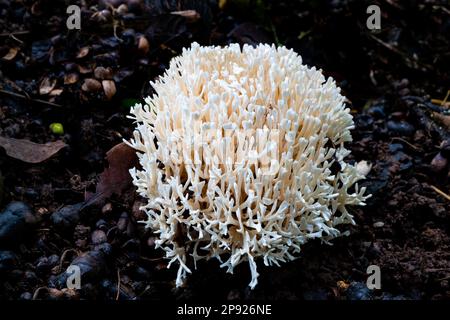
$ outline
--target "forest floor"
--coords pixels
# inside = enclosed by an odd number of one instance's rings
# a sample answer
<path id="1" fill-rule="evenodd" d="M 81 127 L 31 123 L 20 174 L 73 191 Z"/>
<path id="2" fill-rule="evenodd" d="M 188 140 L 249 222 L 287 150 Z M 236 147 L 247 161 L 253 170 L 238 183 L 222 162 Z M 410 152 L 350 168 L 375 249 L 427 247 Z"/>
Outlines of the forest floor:
<path id="1" fill-rule="evenodd" d="M 68 15 L 63 1 L 38 0 L 0 1 L 0 299 L 336 299 L 450 299 L 450 165 L 450 99 L 446 98 L 450 85 L 450 10 L 445 1 L 376 1 L 381 9 L 381 31 L 371 31 L 366 28 L 366 1 L 329 1 L 325 6 L 316 1 L 275 1 L 241 0 L 216 1 L 135 0 L 70 1 L 82 7 L 81 31 L 66 29 Z M 112 174 L 101 174 L 108 165 L 106 153 L 123 140 L 132 137 L 133 124 L 127 117 L 130 106 L 151 93 L 149 82 L 164 72 L 170 60 L 193 41 L 205 45 L 274 43 L 292 48 L 302 56 L 305 63 L 322 69 L 326 76 L 332 76 L 342 89 L 355 120 L 349 162 L 367 161 L 373 166 L 363 184 L 373 196 L 364 207 L 350 208 L 358 225 L 350 227 L 351 235 L 337 239 L 332 246 L 314 242 L 306 245 L 299 259 L 276 268 L 260 267 L 259 285 L 253 290 L 248 289 L 250 273 L 246 264 L 238 267 L 234 275 L 226 274 L 216 261 L 202 262 L 182 288 L 175 288 L 176 268 L 169 269 L 161 251 L 154 248 L 154 236 L 138 222 L 144 216 L 138 209 L 141 201 L 132 189 L 124 186 L 109 191 L 94 204 L 84 202 L 102 179 L 119 179 Z M 82 266 L 82 289 L 77 291 L 65 289 L 66 269 L 72 262 Z M 381 270 L 382 290 L 369 291 L 365 286 L 368 265 L 378 265 Z M 11 139 L 23 139 L 46 145 L 20 144 Z M 110 152 L 109 165 L 119 165 Z"/>

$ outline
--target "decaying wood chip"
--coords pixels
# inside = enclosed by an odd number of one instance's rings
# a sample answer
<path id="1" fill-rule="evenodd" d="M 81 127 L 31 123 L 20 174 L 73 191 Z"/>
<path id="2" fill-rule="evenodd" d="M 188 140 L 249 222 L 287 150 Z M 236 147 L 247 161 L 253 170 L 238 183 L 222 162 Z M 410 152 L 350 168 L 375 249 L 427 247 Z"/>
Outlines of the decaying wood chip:
<path id="1" fill-rule="evenodd" d="M 110 100 L 116 93 L 116 88 L 115 84 L 113 80 L 103 80 L 102 83 L 103 89 L 107 100 Z"/>
<path id="2" fill-rule="evenodd" d="M 112 69 L 108 67 L 109 68 L 101 67 L 102 66 L 98 67 L 94 70 L 94 77 L 100 80 L 112 79 L 113 74 Z"/>
<path id="3" fill-rule="evenodd" d="M 86 92 L 95 92 L 101 90 L 102 86 L 100 82 L 96 80 L 91 78 L 86 78 L 88 79 L 85 79 L 83 84 L 82 86 L 82 90 Z"/>

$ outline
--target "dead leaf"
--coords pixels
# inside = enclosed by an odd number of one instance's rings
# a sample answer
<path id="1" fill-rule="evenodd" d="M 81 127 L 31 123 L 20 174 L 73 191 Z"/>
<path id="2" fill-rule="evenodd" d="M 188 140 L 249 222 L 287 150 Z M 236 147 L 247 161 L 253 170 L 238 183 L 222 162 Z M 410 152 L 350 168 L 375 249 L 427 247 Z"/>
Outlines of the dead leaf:
<path id="1" fill-rule="evenodd" d="M 89 47 L 84 47 L 80 49 L 76 57 L 78 59 L 80 59 L 86 56 L 89 52 Z"/>
<path id="2" fill-rule="evenodd" d="M 41 95 L 45 95 L 51 92 L 54 88 L 56 84 L 56 79 L 52 80 L 51 80 L 47 77 L 45 77 L 41 83 L 39 89 L 39 94 Z"/>
<path id="3" fill-rule="evenodd" d="M 100 82 L 96 80 L 91 78 L 86 78 L 88 79 L 85 79 L 81 89 L 84 91 L 88 92 L 92 92 L 99 91 L 102 87 L 102 86 Z"/>
<path id="4" fill-rule="evenodd" d="M 19 48 L 15 47 L 11 48 L 10 48 L 8 52 L 5 56 L 2 57 L 2 59 L 8 61 L 13 60 L 16 56 L 19 50 Z"/>
<path id="5" fill-rule="evenodd" d="M 25 139 L 16 139 L 12 138 L 0 137 L 0 147 L 4 148 L 7 155 L 11 157 L 25 162 L 34 164 L 42 162 L 53 156 L 55 154 L 67 145 L 62 141 L 49 142 L 45 144 L 41 144 L 35 143 Z"/>
<path id="6" fill-rule="evenodd" d="M 98 197 L 95 201 L 98 202 L 106 199 L 114 194 L 121 195 L 123 191 L 127 189 L 131 185 L 132 179 L 129 170 L 137 165 L 138 161 L 137 160 L 136 152 L 134 149 L 122 142 L 109 150 L 106 155 L 109 165 L 100 176 L 100 178 L 96 188 L 96 194 L 91 198 Z"/>
<path id="7" fill-rule="evenodd" d="M 116 92 L 116 87 L 114 81 L 110 80 L 103 80 L 102 83 L 103 88 L 105 95 L 109 101 L 115 94 Z"/>
<path id="8" fill-rule="evenodd" d="M 194 22 L 200 19 L 200 15 L 197 11 L 193 10 L 185 10 L 181 11 L 174 11 L 170 13 L 173 15 L 178 15 L 183 17 L 187 19 L 189 23 L 190 22 Z"/>

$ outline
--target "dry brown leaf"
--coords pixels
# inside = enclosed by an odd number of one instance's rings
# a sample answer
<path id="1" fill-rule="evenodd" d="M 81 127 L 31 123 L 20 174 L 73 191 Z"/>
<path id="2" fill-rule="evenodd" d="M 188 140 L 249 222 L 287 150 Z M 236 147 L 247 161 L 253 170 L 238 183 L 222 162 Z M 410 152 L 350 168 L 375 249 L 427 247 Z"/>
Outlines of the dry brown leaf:
<path id="1" fill-rule="evenodd" d="M 109 100 L 115 95 L 116 91 L 116 87 L 114 81 L 110 80 L 103 80 L 102 83 L 103 88 L 106 98 Z"/>
<path id="2" fill-rule="evenodd" d="M 4 148 L 7 155 L 11 157 L 25 162 L 34 164 L 42 162 L 46 160 L 55 154 L 67 145 L 62 141 L 49 142 L 45 144 L 41 144 L 35 143 L 25 139 L 16 139 L 12 138 L 0 137 L 0 147 Z"/>
<path id="3" fill-rule="evenodd" d="M 89 47 L 84 47 L 80 49 L 76 57 L 76 58 L 80 59 L 86 56 L 89 52 Z"/>
<path id="4" fill-rule="evenodd" d="M 93 92 L 101 90 L 102 86 L 100 82 L 96 80 L 91 78 L 86 78 L 88 79 L 85 79 L 83 84 L 82 86 L 82 90 L 88 92 Z"/>
<path id="5" fill-rule="evenodd" d="M 110 149 L 107 153 L 107 158 L 109 165 L 100 176 L 100 178 L 96 188 L 96 194 L 91 198 L 98 197 L 96 201 L 104 200 L 114 194 L 121 195 L 124 190 L 131 186 L 132 179 L 129 170 L 137 165 L 138 162 L 135 150 L 122 142 Z"/>
<path id="6" fill-rule="evenodd" d="M 73 84 L 77 82 L 79 78 L 79 77 L 77 73 L 69 73 L 71 74 L 66 74 L 64 77 L 64 84 Z"/>
<path id="7" fill-rule="evenodd" d="M 13 60 L 16 56 L 19 50 L 19 48 L 15 47 L 11 48 L 10 48 L 8 52 L 5 56 L 2 57 L 2 59 L 8 61 Z"/>
<path id="8" fill-rule="evenodd" d="M 54 88 L 56 84 L 56 79 L 52 80 L 51 80 L 47 77 L 45 77 L 42 81 L 39 88 L 39 94 L 41 95 L 45 95 L 51 92 Z"/>

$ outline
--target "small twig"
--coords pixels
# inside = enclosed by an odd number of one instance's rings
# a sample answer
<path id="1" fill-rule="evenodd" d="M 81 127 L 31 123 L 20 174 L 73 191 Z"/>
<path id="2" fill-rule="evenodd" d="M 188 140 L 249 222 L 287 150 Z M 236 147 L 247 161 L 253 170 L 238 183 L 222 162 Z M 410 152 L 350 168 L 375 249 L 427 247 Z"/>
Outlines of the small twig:
<path id="1" fill-rule="evenodd" d="M 420 66 L 424 67 L 431 70 L 431 66 L 428 65 L 420 62 L 421 61 L 416 61 L 410 57 L 404 52 L 400 50 L 394 46 L 376 37 L 371 34 L 367 35 L 385 48 L 398 55 L 402 57 L 403 58 L 405 63 L 409 68 L 416 69 Z"/>
<path id="2" fill-rule="evenodd" d="M 406 96 L 401 98 L 403 99 L 401 100 L 409 100 L 415 102 L 420 106 L 425 107 L 435 112 L 441 113 L 445 115 L 449 115 L 450 114 L 450 110 L 447 109 L 441 106 L 436 105 L 431 102 L 429 102 L 424 99 L 420 97 L 412 96 Z"/>
<path id="3" fill-rule="evenodd" d="M 10 96 L 38 103 L 49 105 L 55 107 L 57 107 L 62 108 L 63 106 L 58 104 L 43 100 L 39 99 L 34 99 L 28 98 L 24 95 L 23 95 L 5 90 L 1 89 L 0 88 L 0 93 L 2 93 Z"/>
<path id="4" fill-rule="evenodd" d="M 162 46 L 166 46 L 173 40 L 179 37 L 185 33 L 185 31 L 182 31 L 170 37 L 154 49 L 150 51 L 148 55 L 151 56 L 160 50 L 161 50 Z"/>
<path id="5" fill-rule="evenodd" d="M 131 243 L 131 244 L 136 240 L 132 239 L 130 239 L 126 241 L 121 247 L 123 249 L 124 248 Z"/>
<path id="6" fill-rule="evenodd" d="M 447 268 L 428 268 L 424 270 L 426 271 L 424 272 L 428 272 L 432 273 L 437 272 L 447 271 L 449 269 Z"/>
<path id="7" fill-rule="evenodd" d="M 65 250 L 61 256 L 60 261 L 60 263 L 58 267 L 59 268 L 59 272 L 63 271 L 62 270 L 62 266 L 64 262 L 65 258 L 67 254 L 67 253 L 71 252 L 75 252 L 78 256 L 78 251 L 75 249 L 69 249 Z"/>
<path id="8" fill-rule="evenodd" d="M 44 289 L 48 290 L 48 287 L 40 287 L 36 289 L 33 295 L 32 300 L 36 300 L 40 291 Z"/>
<path id="9" fill-rule="evenodd" d="M 166 257 L 162 256 L 164 257 L 153 258 L 141 257 L 139 257 L 143 260 L 151 262 L 160 261 L 164 259 Z"/>
<path id="10" fill-rule="evenodd" d="M 402 142 L 406 144 L 410 147 L 416 151 L 420 151 L 421 149 L 410 143 L 404 139 L 403 139 L 399 137 L 393 137 L 392 140 L 397 140 Z"/>
<path id="11" fill-rule="evenodd" d="M 139 297 L 143 295 L 152 288 L 150 285 L 147 285 L 145 289 L 140 293 L 138 295 Z"/>
<path id="12" fill-rule="evenodd" d="M 445 198 L 450 201 L 450 195 L 447 194 L 438 188 L 432 185 L 429 186 L 436 192 Z"/>
<path id="13" fill-rule="evenodd" d="M 442 107 L 449 107 L 450 105 L 450 103 L 448 102 L 447 102 L 450 95 L 450 90 L 448 90 L 444 99 L 443 100 L 437 99 L 431 99 L 431 102 L 435 104 L 438 104 Z"/>
<path id="14" fill-rule="evenodd" d="M 6 36 L 11 37 L 9 36 L 21 35 L 28 34 L 31 32 L 29 31 L 16 31 L 14 32 L 8 32 L 2 33 L 1 32 L 0 37 L 4 37 Z"/>
<path id="15" fill-rule="evenodd" d="M 450 95 L 450 90 L 448 90 L 444 99 L 441 104 L 441 106 L 447 105 L 446 104 Z"/>
<path id="16" fill-rule="evenodd" d="M 5 78 L 5 83 L 12 87 L 14 89 L 18 91 L 24 95 L 27 99 L 31 99 L 31 98 L 28 93 L 19 86 L 13 81 L 7 78 Z"/>
<path id="17" fill-rule="evenodd" d="M 271 19 L 270 21 L 270 28 L 274 38 L 274 40 L 277 46 L 280 46 L 281 44 L 278 37 L 275 26 L 274 25 Z"/>
<path id="18" fill-rule="evenodd" d="M 120 42 L 124 42 L 123 41 L 117 34 L 117 29 L 119 26 L 120 25 L 116 22 L 114 22 L 113 25 L 113 34 L 116 39 Z"/>
<path id="19" fill-rule="evenodd" d="M 117 292 L 115 300 L 117 300 L 115 301 L 119 300 L 120 292 L 121 283 L 120 274 L 120 269 L 117 269 L 117 279 L 118 277 Z"/>
<path id="20" fill-rule="evenodd" d="M 439 6 L 433 6 L 433 8 L 441 9 L 443 12 L 449 15 L 450 15 L 450 10 L 448 9 L 444 6 L 437 5 Z"/>
<path id="21" fill-rule="evenodd" d="M 21 44 L 25 43 L 24 42 L 16 37 L 15 35 L 11 34 L 10 37 L 14 40 L 20 43 Z"/>
<path id="22" fill-rule="evenodd" d="M 116 226 L 114 226 L 109 229 L 108 230 L 106 233 L 107 238 L 109 239 L 111 232 L 112 232 L 118 229 L 118 227 Z"/>

